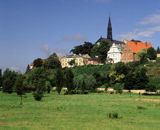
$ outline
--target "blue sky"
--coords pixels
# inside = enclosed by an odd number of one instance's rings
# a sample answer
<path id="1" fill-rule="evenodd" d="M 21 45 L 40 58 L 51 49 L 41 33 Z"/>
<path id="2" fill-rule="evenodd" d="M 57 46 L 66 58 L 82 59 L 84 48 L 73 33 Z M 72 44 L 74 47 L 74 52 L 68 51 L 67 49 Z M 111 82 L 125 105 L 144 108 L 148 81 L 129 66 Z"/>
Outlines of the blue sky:
<path id="1" fill-rule="evenodd" d="M 61 55 L 67 54 L 74 46 L 83 43 L 83 41 L 87 41 L 94 42 L 101 36 L 106 37 L 106 32 L 108 20 L 109 15 L 111 15 L 112 24 L 113 28 L 113 38 L 122 40 L 123 39 L 134 39 L 147 41 L 151 41 L 154 47 L 160 46 L 160 0 L 0 0 L 0 68 L 10 68 L 19 70 L 24 71 L 27 65 L 32 62 L 36 58 L 40 57 L 45 59 L 50 53 L 55 52 Z"/>

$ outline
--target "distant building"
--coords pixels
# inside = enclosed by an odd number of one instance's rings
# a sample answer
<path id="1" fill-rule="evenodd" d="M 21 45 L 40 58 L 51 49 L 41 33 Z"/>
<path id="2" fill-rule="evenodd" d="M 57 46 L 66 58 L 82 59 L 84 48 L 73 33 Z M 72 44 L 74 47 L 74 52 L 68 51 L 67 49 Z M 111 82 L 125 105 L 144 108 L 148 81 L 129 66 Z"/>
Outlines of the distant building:
<path id="1" fill-rule="evenodd" d="M 160 53 L 157 53 L 157 57 L 159 58 L 160 57 Z"/>
<path id="2" fill-rule="evenodd" d="M 130 40 L 132 41 L 127 41 L 126 44 L 125 44 L 122 52 L 122 56 L 121 61 L 125 63 L 128 62 L 138 61 L 139 59 L 137 55 L 137 53 L 141 52 L 143 49 L 147 49 L 151 47 L 152 47 L 151 43 L 147 42 L 144 42 L 136 40 Z"/>
<path id="3" fill-rule="evenodd" d="M 88 58 L 86 64 L 87 65 L 102 65 L 101 61 L 97 58 Z"/>
<path id="4" fill-rule="evenodd" d="M 107 31 L 107 38 L 100 37 L 96 42 L 97 45 L 99 45 L 103 42 L 107 42 L 110 49 L 109 50 L 107 54 L 107 58 L 106 61 L 110 63 L 116 63 L 121 61 L 121 55 L 122 49 L 124 45 L 124 42 L 116 40 L 113 40 L 112 31 L 112 26 L 111 19 L 109 16 Z"/>
<path id="5" fill-rule="evenodd" d="M 75 66 L 82 66 L 87 64 L 87 62 L 88 58 L 91 58 L 87 55 L 66 55 L 68 56 L 61 57 L 60 60 L 62 68 L 67 67 L 69 68 Z M 70 63 L 73 59 L 75 63 L 76 64 L 72 65 Z"/>

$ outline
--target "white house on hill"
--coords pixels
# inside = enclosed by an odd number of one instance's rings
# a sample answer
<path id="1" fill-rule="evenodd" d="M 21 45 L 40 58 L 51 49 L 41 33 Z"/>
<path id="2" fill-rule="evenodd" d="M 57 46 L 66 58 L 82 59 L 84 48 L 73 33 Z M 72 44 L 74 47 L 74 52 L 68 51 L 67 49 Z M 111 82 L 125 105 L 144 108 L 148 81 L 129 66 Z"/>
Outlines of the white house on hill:
<path id="1" fill-rule="evenodd" d="M 119 44 L 113 43 L 109 50 L 107 54 L 107 61 L 111 63 L 116 63 L 121 61 L 121 56 L 123 44 Z"/>

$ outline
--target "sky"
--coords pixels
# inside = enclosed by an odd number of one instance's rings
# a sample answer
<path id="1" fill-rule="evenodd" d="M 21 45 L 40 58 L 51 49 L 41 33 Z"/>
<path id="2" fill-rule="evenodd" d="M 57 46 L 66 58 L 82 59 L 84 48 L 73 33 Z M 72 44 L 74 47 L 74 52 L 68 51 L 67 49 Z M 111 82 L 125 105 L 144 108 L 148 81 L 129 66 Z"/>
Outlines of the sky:
<path id="1" fill-rule="evenodd" d="M 102 37 L 106 37 L 107 33 L 107 27 L 109 15 L 111 17 L 113 32 L 113 39 L 120 40 L 129 39 L 127 40 L 133 39 L 145 41 L 150 41 L 155 48 L 160 45 L 160 0 L 0 0 L 0 68 L 4 69 L 8 68 L 24 72 L 28 64 L 32 63 L 33 60 L 37 58 L 45 58 L 51 53 L 55 52 L 59 55 L 63 55 L 68 54 L 71 49 L 75 46 L 81 44 L 85 41 L 89 41 L 93 43 L 102 36 Z"/>

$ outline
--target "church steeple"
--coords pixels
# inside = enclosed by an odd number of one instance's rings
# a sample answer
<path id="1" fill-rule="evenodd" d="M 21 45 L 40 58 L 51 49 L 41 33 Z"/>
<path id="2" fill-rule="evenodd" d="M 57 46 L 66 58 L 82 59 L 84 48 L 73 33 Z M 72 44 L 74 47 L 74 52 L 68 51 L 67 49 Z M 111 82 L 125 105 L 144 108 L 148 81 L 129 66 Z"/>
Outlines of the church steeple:
<path id="1" fill-rule="evenodd" d="M 112 37 L 112 26 L 110 16 L 109 18 L 107 31 L 107 39 L 113 40 Z"/>

